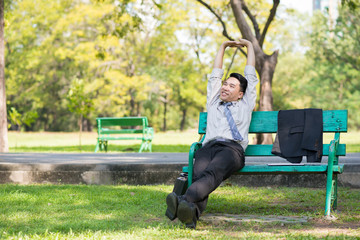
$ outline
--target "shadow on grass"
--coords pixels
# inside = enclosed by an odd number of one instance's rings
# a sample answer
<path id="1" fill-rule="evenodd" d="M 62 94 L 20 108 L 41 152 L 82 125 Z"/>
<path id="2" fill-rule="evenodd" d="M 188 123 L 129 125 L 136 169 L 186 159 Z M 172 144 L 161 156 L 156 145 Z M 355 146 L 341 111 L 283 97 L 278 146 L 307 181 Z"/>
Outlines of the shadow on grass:
<path id="1" fill-rule="evenodd" d="M 80 233 L 101 231 L 105 232 L 110 231 L 126 231 L 130 229 L 139 228 L 155 227 L 167 220 L 164 215 L 165 207 L 165 200 L 168 189 L 164 190 L 138 186 L 97 186 L 81 185 L 77 186 L 61 185 L 20 186 L 18 185 L 0 185 L 0 190 L 3 194 L 0 198 L 0 206 L 6 206 L 0 213 L 0 230 L 9 234 L 42 234 L 46 232 L 56 232 L 67 233 L 72 232 Z"/>
<path id="2" fill-rule="evenodd" d="M 10 148 L 10 152 L 94 152 L 95 148 L 95 145 L 84 145 L 82 146 L 47 146 L 25 147 L 22 146 L 18 147 L 14 147 Z M 188 152 L 190 148 L 190 145 L 152 145 L 152 152 Z M 140 144 L 133 145 L 108 145 L 108 152 L 138 152 L 140 148 Z M 148 152 L 147 150 L 142 152 Z"/>

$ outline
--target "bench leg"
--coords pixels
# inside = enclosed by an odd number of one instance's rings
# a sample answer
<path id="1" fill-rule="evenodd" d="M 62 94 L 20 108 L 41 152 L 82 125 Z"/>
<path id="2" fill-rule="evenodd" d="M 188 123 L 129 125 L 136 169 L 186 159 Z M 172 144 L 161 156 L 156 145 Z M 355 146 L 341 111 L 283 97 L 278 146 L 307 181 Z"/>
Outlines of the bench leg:
<path id="1" fill-rule="evenodd" d="M 328 166 L 327 173 L 326 194 L 325 211 L 324 215 L 329 218 L 331 215 L 331 210 L 335 210 L 337 207 L 337 174 L 334 174 L 333 169 L 333 165 L 338 163 L 338 157 L 335 153 L 337 152 L 338 140 L 336 141 L 337 140 L 332 140 L 329 147 L 329 151 Z M 335 138 L 338 139 L 339 136 L 336 135 Z"/>
<path id="2" fill-rule="evenodd" d="M 108 149 L 108 141 L 106 140 L 104 141 L 103 142 L 103 147 L 105 151 L 106 153 Z"/>
<path id="3" fill-rule="evenodd" d="M 145 146 L 145 142 L 143 141 L 142 141 L 139 151 L 139 153 L 141 153 Z"/>
<path id="4" fill-rule="evenodd" d="M 139 154 L 140 153 L 144 150 L 149 150 L 149 152 L 152 152 L 152 148 L 151 141 L 145 140 L 146 141 L 142 141 L 141 146 L 139 150 Z"/>
<path id="5" fill-rule="evenodd" d="M 330 174 L 329 171 L 327 176 L 326 191 L 326 198 L 325 207 L 325 211 L 324 215 L 329 217 L 331 213 L 331 202 L 333 190 L 333 175 L 332 171 Z"/>
<path id="6" fill-rule="evenodd" d="M 338 176 L 337 174 L 334 174 L 333 186 L 332 201 L 332 209 L 334 212 L 337 208 L 337 195 L 339 194 L 337 194 Z"/>
<path id="7" fill-rule="evenodd" d="M 99 149 L 99 141 L 98 139 L 96 145 L 95 150 L 95 154 Z"/>

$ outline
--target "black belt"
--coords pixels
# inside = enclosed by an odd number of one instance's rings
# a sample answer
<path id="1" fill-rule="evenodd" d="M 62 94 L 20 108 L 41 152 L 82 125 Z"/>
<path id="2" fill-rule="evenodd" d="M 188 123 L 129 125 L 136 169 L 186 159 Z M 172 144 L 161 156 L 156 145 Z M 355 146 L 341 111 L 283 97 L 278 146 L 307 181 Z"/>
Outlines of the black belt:
<path id="1" fill-rule="evenodd" d="M 209 143 L 222 142 L 233 143 L 237 143 L 237 144 L 239 143 L 234 140 L 223 138 L 217 138 L 215 139 L 214 139 L 208 142 Z"/>

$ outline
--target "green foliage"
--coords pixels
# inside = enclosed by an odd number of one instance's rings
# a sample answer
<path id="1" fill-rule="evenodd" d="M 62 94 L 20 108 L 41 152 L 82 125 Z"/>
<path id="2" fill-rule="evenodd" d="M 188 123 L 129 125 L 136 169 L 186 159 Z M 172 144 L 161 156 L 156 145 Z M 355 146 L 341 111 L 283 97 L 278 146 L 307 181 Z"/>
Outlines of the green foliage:
<path id="1" fill-rule="evenodd" d="M 311 75 L 309 83 L 306 89 L 315 96 L 316 96 L 310 104 L 315 107 L 321 107 L 327 109 L 349 109 L 349 125 L 353 128 L 360 128 L 360 113 L 358 109 L 358 103 L 360 100 L 360 70 L 359 66 L 360 60 L 360 48 L 359 50 L 360 41 L 358 35 L 360 31 L 360 15 L 359 11 L 352 11 L 348 6 L 344 6 L 339 9 L 339 15 L 334 26 L 327 21 L 327 16 L 319 14 L 313 19 L 313 31 L 310 35 L 311 43 L 312 48 L 308 52 L 308 57 L 313 66 L 309 71 Z"/>
<path id="2" fill-rule="evenodd" d="M 145 1 L 140 4 L 134 0 L 118 1 L 109 0 L 87 1 L 67 0 L 63 1 L 29 0 L 18 0 L 13 2 L 6 16 L 6 63 L 7 97 L 10 106 L 22 113 L 32 112 L 38 114 L 38 120 L 32 123 L 28 130 L 75 130 L 77 116 L 76 98 L 81 98 L 78 92 L 72 98 L 67 94 L 74 92 L 72 78 L 82 79 L 84 93 L 87 100 L 92 102 L 93 109 L 88 112 L 86 120 L 95 126 L 95 117 L 110 116 L 148 115 L 150 124 L 156 129 L 163 128 L 163 118 L 167 119 L 167 129 L 178 129 L 181 123 L 184 128 L 195 122 L 199 111 L 205 104 L 206 83 L 203 78 L 209 70 L 207 66 L 208 62 L 199 63 L 190 46 L 183 47 L 179 42 L 180 34 L 186 32 L 190 21 L 188 9 L 194 10 L 197 14 L 201 13 L 199 6 L 192 8 L 184 3 L 177 3 L 178 8 L 174 8 L 171 3 L 164 1 Z M 189 32 L 190 38 L 196 38 L 195 33 Z M 203 37 L 212 33 L 208 30 Z"/>
<path id="3" fill-rule="evenodd" d="M 297 49 L 287 48 L 288 44 L 284 44 L 285 48 L 285 52 L 279 57 L 279 63 L 276 70 L 273 87 L 274 93 L 274 109 L 305 108 L 310 107 L 326 109 L 349 109 L 349 127 L 353 129 L 360 129 L 360 112 L 358 108 L 358 103 L 360 100 L 360 73 L 359 69 L 360 57 L 359 40 L 360 24 L 360 16 L 359 11 L 354 11 L 346 5 L 339 7 L 339 15 L 335 22 L 332 23 L 327 13 L 316 12 L 306 28 L 305 35 L 299 37 L 302 43 L 299 50 L 307 50 L 305 55 L 300 51 L 293 53 Z M 302 32 L 305 26 L 300 26 L 297 30 Z"/>
<path id="4" fill-rule="evenodd" d="M 67 97 L 67 98 L 69 102 L 68 107 L 71 112 L 75 112 L 77 115 L 87 117 L 87 116 L 90 112 L 92 109 L 92 101 L 90 98 L 89 93 L 84 92 L 84 81 L 76 78 L 72 81 Z"/>
<path id="5" fill-rule="evenodd" d="M 11 128 L 12 126 L 18 128 L 18 130 L 21 130 L 22 125 L 24 124 L 29 127 L 34 122 L 35 122 L 38 117 L 38 114 L 35 112 L 27 112 L 23 114 L 21 114 L 13 107 L 11 107 L 9 112 L 8 114 L 10 121 L 10 123 L 8 127 Z"/>

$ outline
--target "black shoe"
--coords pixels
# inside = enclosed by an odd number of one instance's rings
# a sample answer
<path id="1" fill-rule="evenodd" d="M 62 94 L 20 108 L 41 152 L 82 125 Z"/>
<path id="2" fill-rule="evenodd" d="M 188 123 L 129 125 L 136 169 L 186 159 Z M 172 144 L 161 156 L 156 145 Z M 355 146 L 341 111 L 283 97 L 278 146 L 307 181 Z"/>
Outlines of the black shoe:
<path id="1" fill-rule="evenodd" d="M 177 195 L 173 192 L 167 195 L 166 201 L 167 207 L 165 215 L 172 221 L 177 218 L 177 212 L 179 201 L 179 199 Z"/>
<path id="2" fill-rule="evenodd" d="M 185 223 L 186 225 L 186 227 L 195 229 L 196 228 L 197 216 L 197 211 L 195 205 L 184 200 L 181 200 L 178 206 L 177 212 L 177 216 L 181 222 Z"/>

